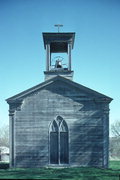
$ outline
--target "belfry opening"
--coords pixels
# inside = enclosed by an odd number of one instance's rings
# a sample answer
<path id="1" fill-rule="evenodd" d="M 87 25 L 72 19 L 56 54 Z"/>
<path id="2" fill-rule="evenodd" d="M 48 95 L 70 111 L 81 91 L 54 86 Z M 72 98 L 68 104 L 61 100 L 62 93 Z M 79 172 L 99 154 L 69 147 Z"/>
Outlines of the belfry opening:
<path id="1" fill-rule="evenodd" d="M 45 76 L 45 80 L 47 80 L 52 77 L 54 77 L 55 74 L 63 76 L 68 78 L 72 80 L 73 76 L 73 72 L 71 67 L 72 57 L 71 53 L 74 46 L 75 33 L 43 33 L 44 47 L 46 51 L 46 71 L 44 71 Z"/>

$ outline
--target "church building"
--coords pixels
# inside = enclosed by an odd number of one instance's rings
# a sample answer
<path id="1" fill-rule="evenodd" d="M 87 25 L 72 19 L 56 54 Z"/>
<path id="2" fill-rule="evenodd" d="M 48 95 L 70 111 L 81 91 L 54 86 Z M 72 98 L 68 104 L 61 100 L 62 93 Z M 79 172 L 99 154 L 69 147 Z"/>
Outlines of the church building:
<path id="1" fill-rule="evenodd" d="M 75 32 L 63 33 L 44 33 L 43 35 L 44 46 L 46 53 L 46 70 L 44 71 L 45 81 L 35 86 L 9 98 L 6 100 L 9 105 L 9 115 L 10 137 L 10 167 L 20 167 L 24 168 L 37 167 L 81 167 L 79 166 L 100 167 L 107 168 L 109 159 L 109 104 L 113 99 L 98 92 L 73 81 L 73 71 L 71 65 L 72 58 L 71 53 L 74 46 Z M 65 54 L 67 58 L 65 61 L 60 55 Z M 55 54 L 57 57 L 53 58 Z"/>

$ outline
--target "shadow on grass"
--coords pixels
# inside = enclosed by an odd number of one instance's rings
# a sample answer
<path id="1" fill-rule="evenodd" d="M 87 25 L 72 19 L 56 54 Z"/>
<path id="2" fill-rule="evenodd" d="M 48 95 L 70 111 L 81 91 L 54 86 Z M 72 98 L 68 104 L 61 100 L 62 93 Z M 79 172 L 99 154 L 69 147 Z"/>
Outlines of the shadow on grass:
<path id="1" fill-rule="evenodd" d="M 105 169 L 95 168 L 81 167 L 79 168 L 41 168 L 22 168 L 4 169 L 0 169 L 0 179 L 32 179 L 51 180 L 64 180 L 62 179 L 69 180 L 119 180 L 120 172 L 120 170 L 114 169 Z M 115 165 L 115 162 L 112 164 Z M 111 168 L 111 166 L 109 167 Z M 119 169 L 119 166 L 118 167 Z"/>

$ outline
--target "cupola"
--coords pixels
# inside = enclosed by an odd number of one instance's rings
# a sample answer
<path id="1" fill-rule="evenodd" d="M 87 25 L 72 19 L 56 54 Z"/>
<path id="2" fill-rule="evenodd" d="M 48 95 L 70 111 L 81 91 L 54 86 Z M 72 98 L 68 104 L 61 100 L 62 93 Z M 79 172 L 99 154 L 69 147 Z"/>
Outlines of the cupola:
<path id="1" fill-rule="evenodd" d="M 72 59 L 71 56 L 71 52 L 73 48 L 74 45 L 75 33 L 71 32 L 67 33 L 61 33 L 57 32 L 59 33 L 43 33 L 44 49 L 45 47 L 46 53 L 46 71 L 44 71 L 45 76 L 45 80 L 47 80 L 54 77 L 59 75 L 60 76 L 64 76 L 64 77 L 69 79 L 72 80 L 73 76 L 73 72 L 71 68 L 71 63 Z M 64 59 L 62 55 L 63 55 L 65 54 L 68 55 L 64 57 L 67 57 Z"/>

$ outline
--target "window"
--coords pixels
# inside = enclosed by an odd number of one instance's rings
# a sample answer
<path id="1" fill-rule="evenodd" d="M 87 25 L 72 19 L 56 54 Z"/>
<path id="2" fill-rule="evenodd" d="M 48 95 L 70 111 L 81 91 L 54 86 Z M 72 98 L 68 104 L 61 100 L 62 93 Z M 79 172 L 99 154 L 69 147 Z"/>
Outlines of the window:
<path id="1" fill-rule="evenodd" d="M 67 164 L 68 162 L 68 153 L 69 155 L 68 150 L 68 128 L 67 124 L 64 119 L 60 116 L 56 116 L 58 117 L 54 120 L 52 122 L 49 129 L 49 145 L 50 149 L 49 147 L 50 153 L 50 163 L 53 164 Z"/>

